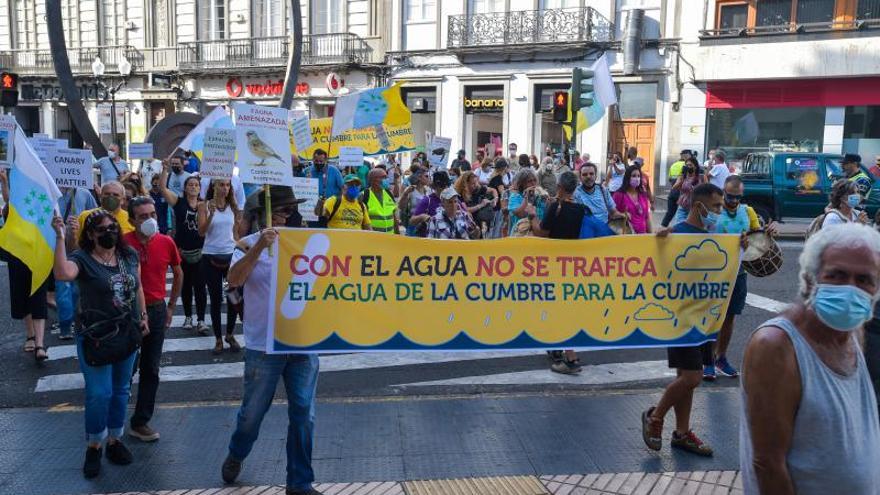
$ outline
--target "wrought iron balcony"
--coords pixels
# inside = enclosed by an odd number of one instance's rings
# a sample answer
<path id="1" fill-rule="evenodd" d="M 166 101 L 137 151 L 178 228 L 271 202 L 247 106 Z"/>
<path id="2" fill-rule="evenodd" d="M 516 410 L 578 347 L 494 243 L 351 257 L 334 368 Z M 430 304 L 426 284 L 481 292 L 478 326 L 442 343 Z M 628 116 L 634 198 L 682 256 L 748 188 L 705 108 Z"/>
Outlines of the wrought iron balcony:
<path id="1" fill-rule="evenodd" d="M 480 47 L 506 45 L 527 45 L 557 43 L 596 43 L 613 41 L 614 33 L 613 24 L 591 7 L 551 9 L 532 11 L 513 11 L 498 13 L 461 15 L 449 16 L 448 48 Z"/>
<path id="2" fill-rule="evenodd" d="M 177 62 L 180 70 L 194 70 L 236 68 L 277 67 L 286 66 L 288 60 L 290 47 L 290 38 L 286 36 L 276 37 L 234 39 L 211 41 L 183 42 L 178 45 Z M 303 48 L 302 65 L 328 65 L 370 62 L 371 50 L 364 40 L 352 33 L 334 33 L 330 34 L 308 35 L 303 38 Z"/>
<path id="3" fill-rule="evenodd" d="M 799 23 L 787 23 L 703 30 L 699 31 L 701 39 L 705 40 L 761 36 L 774 36 L 813 33 L 833 33 L 838 34 L 853 31 L 875 30 L 880 29 L 880 18 L 868 18 L 855 20 Z"/>
<path id="4" fill-rule="evenodd" d="M 67 52 L 72 72 L 77 75 L 92 74 L 92 64 L 96 57 L 100 57 L 107 69 L 108 75 L 112 75 L 117 68 L 123 56 L 132 64 L 132 68 L 136 71 L 143 66 L 143 55 L 134 47 L 126 45 L 68 48 Z M 50 49 L 17 49 L 0 52 L 0 63 L 3 67 L 14 70 L 23 75 L 55 75 L 55 71 L 52 53 Z"/>

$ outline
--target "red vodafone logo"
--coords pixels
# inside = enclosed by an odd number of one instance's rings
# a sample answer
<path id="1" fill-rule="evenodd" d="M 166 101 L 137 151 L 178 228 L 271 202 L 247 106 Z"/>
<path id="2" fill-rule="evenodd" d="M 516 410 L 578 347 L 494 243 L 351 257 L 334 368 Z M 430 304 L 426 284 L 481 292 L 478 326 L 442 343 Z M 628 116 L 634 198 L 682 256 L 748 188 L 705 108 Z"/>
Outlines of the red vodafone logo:
<path id="1" fill-rule="evenodd" d="M 337 95 L 342 87 L 344 86 L 344 81 L 336 73 L 332 72 L 327 75 L 325 82 L 327 90 L 333 95 Z"/>
<path id="2" fill-rule="evenodd" d="M 284 82 L 281 78 L 275 81 L 269 80 L 263 82 L 249 83 L 243 83 L 241 79 L 237 77 L 231 77 L 227 80 L 226 87 L 227 95 L 231 98 L 239 98 L 243 96 L 258 97 L 268 97 L 279 96 L 283 94 L 284 86 Z M 296 84 L 295 93 L 300 96 L 308 94 L 311 89 L 307 82 Z"/>
<path id="3" fill-rule="evenodd" d="M 241 96 L 244 90 L 244 86 L 239 78 L 233 77 L 228 79 L 226 86 L 226 90 L 229 97 L 233 98 L 237 98 Z"/>

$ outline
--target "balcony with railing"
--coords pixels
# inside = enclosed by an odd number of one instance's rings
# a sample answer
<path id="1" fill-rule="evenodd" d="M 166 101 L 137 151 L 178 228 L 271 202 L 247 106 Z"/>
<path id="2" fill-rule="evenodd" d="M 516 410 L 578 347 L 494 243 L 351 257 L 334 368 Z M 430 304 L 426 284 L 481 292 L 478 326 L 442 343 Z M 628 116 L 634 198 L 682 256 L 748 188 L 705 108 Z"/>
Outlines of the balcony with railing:
<path id="1" fill-rule="evenodd" d="M 578 45 L 608 42 L 613 41 L 614 33 L 613 23 L 589 6 L 580 8 L 548 9 L 532 11 L 513 11 L 497 13 L 456 15 L 449 17 L 449 23 L 447 44 L 450 49 L 501 47 L 511 45 L 545 45 L 549 44 Z"/>
<path id="2" fill-rule="evenodd" d="M 108 75 L 112 75 L 117 69 L 119 62 L 125 57 L 132 65 L 133 70 L 140 70 L 143 65 L 143 55 L 134 47 L 127 45 L 68 48 L 67 53 L 72 73 L 77 75 L 92 74 L 92 64 L 98 56 L 107 68 Z M 54 65 L 52 51 L 48 49 L 19 49 L 0 52 L 0 64 L 5 68 L 11 69 L 23 75 L 55 75 L 56 71 Z"/>
<path id="3" fill-rule="evenodd" d="M 717 8 L 714 29 L 699 30 L 700 38 L 706 40 L 752 37 L 778 38 L 787 39 L 794 35 L 806 35 L 823 36 L 819 33 L 829 33 L 833 38 L 870 30 L 880 29 L 880 0 L 758 0 L 752 3 L 739 2 L 721 3 Z"/>

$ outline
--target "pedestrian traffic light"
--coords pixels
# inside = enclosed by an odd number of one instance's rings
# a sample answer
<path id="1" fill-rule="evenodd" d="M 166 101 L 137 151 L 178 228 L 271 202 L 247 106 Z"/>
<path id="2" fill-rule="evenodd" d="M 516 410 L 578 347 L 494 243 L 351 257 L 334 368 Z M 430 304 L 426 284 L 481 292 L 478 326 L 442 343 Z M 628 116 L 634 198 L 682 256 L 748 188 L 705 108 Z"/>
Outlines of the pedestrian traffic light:
<path id="1" fill-rule="evenodd" d="M 0 106 L 7 107 L 13 107 L 17 106 L 18 100 L 18 74 L 7 72 L 2 72 L 0 75 Z"/>
<path id="2" fill-rule="evenodd" d="M 583 108 L 589 107 L 593 105 L 594 92 L 593 81 L 594 73 L 592 70 L 581 68 L 574 68 L 572 74 L 573 113 Z"/>
<path id="3" fill-rule="evenodd" d="M 568 93 L 563 91 L 558 91 L 554 93 L 553 100 L 553 120 L 556 122 L 564 122 L 567 120 L 568 106 Z"/>

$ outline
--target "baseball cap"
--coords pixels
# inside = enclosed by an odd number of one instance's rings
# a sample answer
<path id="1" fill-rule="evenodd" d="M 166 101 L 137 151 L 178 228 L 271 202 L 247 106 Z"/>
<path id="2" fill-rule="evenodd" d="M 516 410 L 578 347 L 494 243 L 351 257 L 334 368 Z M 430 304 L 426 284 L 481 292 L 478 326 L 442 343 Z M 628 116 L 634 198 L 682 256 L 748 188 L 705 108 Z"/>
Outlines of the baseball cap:
<path id="1" fill-rule="evenodd" d="M 845 154 L 841 162 L 842 163 L 861 163 L 861 156 L 857 154 L 851 154 L 847 153 L 849 154 Z"/>
<path id="2" fill-rule="evenodd" d="M 438 171 L 433 173 L 432 180 L 432 185 L 436 187 L 442 187 L 447 188 L 450 184 L 450 179 L 446 171 Z"/>
<path id="3" fill-rule="evenodd" d="M 459 196 L 459 195 L 455 189 L 451 187 L 448 187 L 441 192 L 440 196 L 441 200 L 445 200 L 444 201 L 452 199 Z"/>
<path id="4" fill-rule="evenodd" d="M 462 155 L 466 154 L 466 151 L 463 149 L 459 149 L 457 153 L 458 155 Z"/>
<path id="5" fill-rule="evenodd" d="M 687 149 L 684 149 L 680 151 L 680 154 L 692 154 L 691 150 Z"/>
<path id="6" fill-rule="evenodd" d="M 355 174 L 347 174 L 344 179 L 344 183 L 355 182 L 359 183 L 360 185 L 361 181 L 359 177 Z"/>

